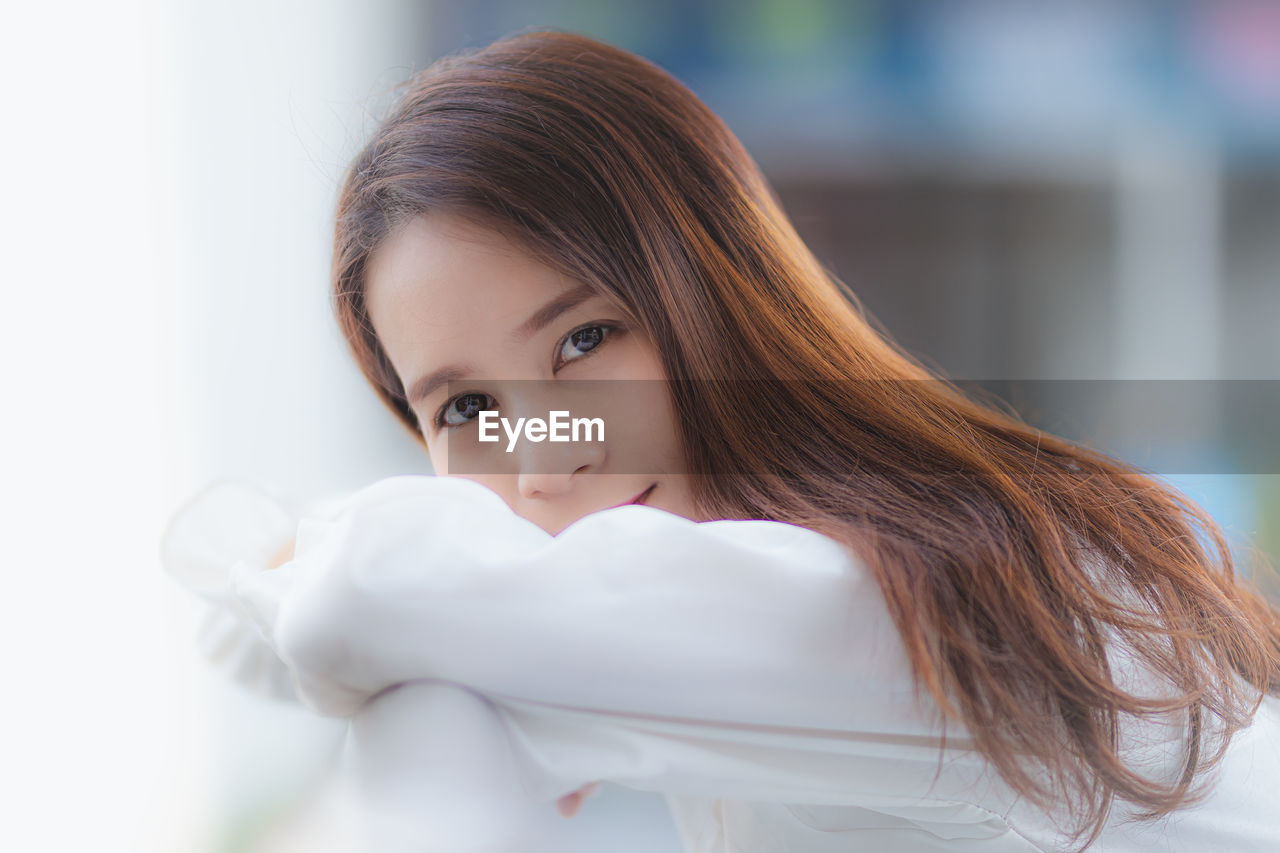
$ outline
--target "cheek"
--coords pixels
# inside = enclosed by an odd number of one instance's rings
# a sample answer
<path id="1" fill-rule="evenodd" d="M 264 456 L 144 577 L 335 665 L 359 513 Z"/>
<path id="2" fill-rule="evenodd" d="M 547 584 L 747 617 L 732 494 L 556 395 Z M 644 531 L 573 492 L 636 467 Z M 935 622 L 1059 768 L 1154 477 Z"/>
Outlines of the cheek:
<path id="1" fill-rule="evenodd" d="M 639 336 L 631 335 L 627 342 L 628 348 L 626 353 L 627 373 L 635 379 L 657 381 L 664 380 L 666 376 L 665 369 L 656 348 L 645 339 Z"/>
<path id="2" fill-rule="evenodd" d="M 629 475 L 664 475 L 674 473 L 673 465 L 677 459 L 678 436 L 674 435 L 669 406 L 666 401 L 667 387 L 663 380 L 628 378 L 620 381 L 606 383 L 592 403 L 592 414 L 602 415 L 605 425 L 605 438 L 611 472 Z"/>
<path id="3" fill-rule="evenodd" d="M 491 479 L 503 470 L 504 456 L 494 456 L 493 449 L 496 445 L 480 445 L 470 438 L 475 435 L 475 425 L 462 428 L 461 434 L 444 428 L 430 442 L 429 456 L 433 470 L 438 476 L 453 476 L 479 482 L 484 485 L 492 487 Z"/>
<path id="4" fill-rule="evenodd" d="M 448 448 L 447 439 L 443 437 L 433 437 L 427 436 L 428 455 L 433 470 L 436 475 L 443 476 L 449 475 L 448 460 Z"/>
<path id="5" fill-rule="evenodd" d="M 645 438 L 644 444 L 650 448 L 651 453 L 674 460 L 679 454 L 680 434 L 665 368 L 657 351 L 645 338 L 629 334 L 623 359 L 626 391 L 620 406 L 637 424 L 642 424 Z"/>

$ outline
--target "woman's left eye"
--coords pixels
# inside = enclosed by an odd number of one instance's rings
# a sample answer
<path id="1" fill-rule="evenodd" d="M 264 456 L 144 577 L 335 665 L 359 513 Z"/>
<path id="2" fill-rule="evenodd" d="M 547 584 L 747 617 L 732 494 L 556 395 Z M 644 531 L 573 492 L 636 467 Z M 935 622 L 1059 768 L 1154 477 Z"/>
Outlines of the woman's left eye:
<path id="1" fill-rule="evenodd" d="M 564 362 L 578 360 L 601 345 L 614 331 L 614 327 L 603 324 L 593 324 L 578 329 L 570 333 L 562 343 L 559 354 L 560 360 Z"/>

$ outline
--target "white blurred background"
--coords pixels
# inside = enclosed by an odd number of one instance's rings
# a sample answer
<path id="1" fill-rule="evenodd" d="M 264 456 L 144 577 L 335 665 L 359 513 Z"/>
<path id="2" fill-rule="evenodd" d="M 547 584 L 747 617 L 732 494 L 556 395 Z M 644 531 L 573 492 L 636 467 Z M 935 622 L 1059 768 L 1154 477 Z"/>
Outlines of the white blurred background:
<path id="1" fill-rule="evenodd" d="M 22 6 L 0 30 L 5 112 L 4 311 L 4 569 L 3 619 L 5 849 L 344 853 L 348 848 L 327 795 L 342 726 L 241 692 L 203 664 L 192 643 L 199 607 L 161 575 L 157 547 L 163 522 L 184 499 L 214 478 L 245 478 L 297 503 L 324 498 L 392 473 L 430 471 L 427 461 L 378 403 L 347 356 L 327 307 L 331 214 L 342 169 L 374 128 L 394 84 L 439 55 L 535 24 L 582 30 L 645 54 L 690 83 L 748 143 L 808 242 L 903 343 L 959 378 L 1280 380 L 1280 4 L 1108 2 L 1026 4 L 753 0 L 732 3 L 434 2 L 331 0 L 199 4 L 131 1 Z M 1237 541 L 1280 555 L 1280 464 L 1170 477 L 1215 514 Z M 659 798 L 609 787 L 562 827 L 555 849 L 678 850 Z"/>

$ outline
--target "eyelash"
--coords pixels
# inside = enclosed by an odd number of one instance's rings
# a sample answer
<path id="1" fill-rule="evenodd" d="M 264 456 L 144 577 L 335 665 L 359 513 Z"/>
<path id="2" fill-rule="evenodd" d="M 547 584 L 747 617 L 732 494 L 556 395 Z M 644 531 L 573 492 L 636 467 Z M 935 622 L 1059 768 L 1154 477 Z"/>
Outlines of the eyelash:
<path id="1" fill-rule="evenodd" d="M 604 346 L 622 329 L 619 324 L 597 321 L 578 326 L 569 332 L 558 342 L 556 350 L 557 358 L 569 340 L 578 333 L 590 329 L 599 328 L 605 333 L 598 344 L 578 357 L 556 366 L 557 371 L 564 364 L 581 361 L 596 353 Z M 460 424 L 446 424 L 445 417 L 455 402 L 462 398 L 473 395 L 489 396 L 477 391 L 468 391 L 453 396 L 444 403 L 433 417 L 432 421 L 436 429 L 456 429 L 466 425 L 470 420 Z"/>

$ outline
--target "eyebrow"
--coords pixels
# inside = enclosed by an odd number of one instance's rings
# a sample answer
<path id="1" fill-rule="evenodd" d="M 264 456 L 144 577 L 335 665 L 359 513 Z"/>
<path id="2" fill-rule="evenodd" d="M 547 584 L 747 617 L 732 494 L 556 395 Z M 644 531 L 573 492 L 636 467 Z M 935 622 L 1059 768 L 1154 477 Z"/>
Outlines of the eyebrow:
<path id="1" fill-rule="evenodd" d="M 559 316 L 596 295 L 595 291 L 584 283 L 550 300 L 510 333 L 509 338 L 516 342 L 523 342 L 552 323 Z M 435 390 L 446 383 L 464 378 L 475 370 L 469 365 L 453 364 L 441 368 L 418 379 L 412 386 L 406 398 L 411 407 L 431 395 Z"/>

